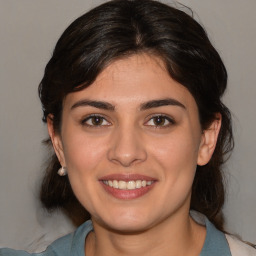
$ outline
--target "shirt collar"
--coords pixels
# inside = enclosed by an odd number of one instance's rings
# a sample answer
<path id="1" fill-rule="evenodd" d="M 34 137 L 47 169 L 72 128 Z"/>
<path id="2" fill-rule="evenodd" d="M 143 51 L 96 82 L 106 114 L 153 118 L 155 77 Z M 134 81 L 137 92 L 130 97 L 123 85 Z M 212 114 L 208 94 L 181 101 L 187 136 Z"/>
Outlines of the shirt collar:
<path id="1" fill-rule="evenodd" d="M 225 256 L 231 256 L 230 249 L 227 240 L 225 236 L 221 231 L 217 230 L 213 224 L 207 219 L 207 217 L 197 212 L 190 212 L 193 219 L 197 222 L 206 226 L 207 233 L 204 245 L 201 251 L 200 256 L 214 256 L 218 255 Z M 84 256 L 84 247 L 85 239 L 89 232 L 93 230 L 93 226 L 91 221 L 89 220 L 79 227 L 74 234 L 72 246 L 71 251 L 71 255 Z"/>
<path id="2" fill-rule="evenodd" d="M 214 256 L 218 255 L 225 256 L 231 256 L 230 248 L 229 247 L 225 234 L 217 229 L 216 228 L 208 219 L 206 216 L 200 213 L 195 211 L 191 211 L 190 214 L 193 219 L 198 223 L 203 225 L 206 226 L 206 236 L 205 240 L 204 245 L 201 251 L 200 256 Z"/>

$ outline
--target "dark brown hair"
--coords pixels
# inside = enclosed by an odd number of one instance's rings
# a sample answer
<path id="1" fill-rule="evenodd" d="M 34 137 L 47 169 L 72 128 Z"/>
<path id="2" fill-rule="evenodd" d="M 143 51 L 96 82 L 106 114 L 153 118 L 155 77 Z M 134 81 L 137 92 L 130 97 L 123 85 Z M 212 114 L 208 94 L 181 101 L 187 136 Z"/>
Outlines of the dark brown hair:
<path id="1" fill-rule="evenodd" d="M 224 202 L 224 194 L 223 176 L 221 168 L 227 154 L 233 148 L 233 141 L 230 112 L 220 100 L 226 88 L 227 80 L 227 73 L 224 65 L 219 55 L 209 40 L 205 31 L 191 16 L 180 10 L 153 0 L 115 0 L 103 4 L 95 8 L 74 21 L 64 32 L 58 41 L 51 58 L 46 67 L 44 76 L 39 86 L 39 93 L 43 108 L 43 121 L 46 122 L 47 116 L 52 113 L 54 127 L 57 132 L 61 131 L 62 102 L 66 95 L 71 92 L 78 91 L 90 86 L 103 69 L 113 61 L 135 54 L 144 53 L 156 55 L 164 61 L 167 70 L 172 78 L 180 83 L 188 89 L 195 99 L 199 110 L 200 123 L 204 131 L 216 117 L 216 113 L 220 113 L 222 117 L 222 124 L 215 151 L 208 165 L 197 167 L 192 193 L 191 208 L 205 214 L 217 227 L 222 228 L 218 217 Z M 41 200 L 45 207 L 49 209 L 60 207 L 78 224 L 85 220 L 89 216 L 76 199 L 73 193 L 67 177 L 58 177 L 57 170 L 61 167 L 54 153 L 47 167 L 41 190 Z"/>

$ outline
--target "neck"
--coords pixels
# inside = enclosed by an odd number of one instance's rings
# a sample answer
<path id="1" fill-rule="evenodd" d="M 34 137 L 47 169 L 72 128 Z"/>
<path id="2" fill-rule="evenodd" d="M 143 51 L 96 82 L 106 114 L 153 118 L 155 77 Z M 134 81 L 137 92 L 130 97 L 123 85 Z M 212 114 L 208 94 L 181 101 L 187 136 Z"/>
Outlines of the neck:
<path id="1" fill-rule="evenodd" d="M 86 256 L 109 256 L 122 255 L 126 256 L 135 255 L 168 256 L 187 256 L 185 255 L 194 256 L 198 256 L 203 246 L 206 234 L 206 229 L 193 221 L 191 217 L 188 215 L 186 216 L 172 216 L 161 223 L 147 230 L 141 231 L 142 232 L 126 233 L 116 232 L 105 228 L 98 224 L 97 222 L 93 221 L 94 227 L 94 232 L 90 233 L 86 241 Z"/>

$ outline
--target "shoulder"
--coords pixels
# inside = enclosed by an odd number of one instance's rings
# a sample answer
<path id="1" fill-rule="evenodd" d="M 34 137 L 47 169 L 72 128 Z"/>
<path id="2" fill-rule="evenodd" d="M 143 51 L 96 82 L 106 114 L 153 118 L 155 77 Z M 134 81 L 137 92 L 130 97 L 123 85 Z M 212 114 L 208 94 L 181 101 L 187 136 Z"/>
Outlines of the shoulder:
<path id="1" fill-rule="evenodd" d="M 229 235 L 226 235 L 226 238 L 230 247 L 230 248 L 232 255 L 233 256 L 242 256 L 240 255 L 247 256 L 256 256 L 256 249 L 249 245 L 243 242 L 237 238 L 233 236 Z"/>
<path id="2" fill-rule="evenodd" d="M 48 246 L 46 250 L 40 253 L 29 253 L 25 251 L 16 250 L 5 248 L 0 248 L 0 256 L 69 256 L 80 255 L 84 254 L 84 245 L 85 239 L 87 235 L 93 228 L 91 221 L 87 221 L 79 227 L 78 228 L 75 232 L 62 237 L 53 242 L 52 244 Z"/>
<path id="3" fill-rule="evenodd" d="M 58 239 L 50 245 L 49 245 L 45 251 L 38 253 L 29 253 L 25 251 L 20 250 L 16 250 L 7 248 L 1 248 L 0 251 L 0 256 L 56 256 L 60 255 L 64 256 L 67 255 L 67 251 L 70 251 L 70 249 L 72 241 L 72 234 L 68 234 L 70 235 L 67 235 Z"/>

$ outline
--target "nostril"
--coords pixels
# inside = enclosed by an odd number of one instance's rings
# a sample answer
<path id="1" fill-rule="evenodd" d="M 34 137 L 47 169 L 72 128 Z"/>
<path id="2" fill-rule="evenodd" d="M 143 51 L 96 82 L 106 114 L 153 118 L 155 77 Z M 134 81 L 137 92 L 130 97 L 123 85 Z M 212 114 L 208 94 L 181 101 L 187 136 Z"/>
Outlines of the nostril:
<path id="1" fill-rule="evenodd" d="M 114 163 L 127 167 L 145 160 L 147 156 L 145 145 L 142 140 L 140 134 L 136 129 L 136 127 L 126 124 L 121 127 L 113 133 L 113 136 L 109 144 L 108 159 Z"/>
<path id="2" fill-rule="evenodd" d="M 147 157 L 147 154 L 145 149 L 141 147 L 134 147 L 133 149 L 129 148 L 123 148 L 118 147 L 114 148 L 110 148 L 108 154 L 108 159 L 113 162 L 117 164 L 119 164 L 125 167 L 129 167 L 131 165 L 136 163 L 145 161 Z"/>

